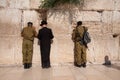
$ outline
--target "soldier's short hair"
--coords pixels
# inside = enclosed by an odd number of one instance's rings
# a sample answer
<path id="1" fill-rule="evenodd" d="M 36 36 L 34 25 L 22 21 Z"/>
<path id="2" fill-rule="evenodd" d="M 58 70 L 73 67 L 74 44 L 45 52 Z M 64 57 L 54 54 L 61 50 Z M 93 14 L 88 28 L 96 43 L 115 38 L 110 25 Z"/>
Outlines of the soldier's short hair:
<path id="1" fill-rule="evenodd" d="M 80 25 L 82 25 L 82 21 L 78 21 L 77 23 L 78 27 Z"/>
<path id="2" fill-rule="evenodd" d="M 29 24 L 33 25 L 33 23 L 31 22 L 26 23 L 29 25 Z"/>

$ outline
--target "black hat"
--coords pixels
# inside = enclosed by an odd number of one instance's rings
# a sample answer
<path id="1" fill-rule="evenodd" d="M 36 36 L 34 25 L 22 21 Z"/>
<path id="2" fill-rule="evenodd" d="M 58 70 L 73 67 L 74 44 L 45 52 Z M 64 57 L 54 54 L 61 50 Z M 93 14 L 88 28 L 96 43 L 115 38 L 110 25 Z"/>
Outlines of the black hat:
<path id="1" fill-rule="evenodd" d="M 41 26 L 48 23 L 47 22 L 47 21 L 46 22 L 45 20 L 41 21 L 40 27 Z"/>

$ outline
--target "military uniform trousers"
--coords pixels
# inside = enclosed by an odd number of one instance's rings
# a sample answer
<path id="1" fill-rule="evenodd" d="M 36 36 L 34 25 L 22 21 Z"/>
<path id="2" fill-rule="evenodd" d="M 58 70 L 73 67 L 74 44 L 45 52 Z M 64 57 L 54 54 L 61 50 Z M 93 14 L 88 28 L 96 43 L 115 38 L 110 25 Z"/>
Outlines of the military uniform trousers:
<path id="1" fill-rule="evenodd" d="M 86 57 L 86 52 L 87 48 L 83 45 L 82 46 L 79 42 L 75 42 L 74 55 L 74 62 L 79 65 L 80 65 L 87 62 Z"/>
<path id="2" fill-rule="evenodd" d="M 33 41 L 29 40 L 25 40 L 24 38 L 23 42 L 22 47 L 23 61 L 23 64 L 28 63 L 32 63 L 33 49 Z"/>

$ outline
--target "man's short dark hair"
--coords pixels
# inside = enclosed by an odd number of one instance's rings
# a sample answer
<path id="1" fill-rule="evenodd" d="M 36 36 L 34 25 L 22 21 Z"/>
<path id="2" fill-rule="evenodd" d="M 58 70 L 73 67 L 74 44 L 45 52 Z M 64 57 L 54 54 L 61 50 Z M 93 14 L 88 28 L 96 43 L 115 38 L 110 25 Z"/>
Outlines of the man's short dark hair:
<path id="1" fill-rule="evenodd" d="M 26 23 L 29 25 L 31 24 L 32 25 L 34 24 L 31 22 Z"/>
<path id="2" fill-rule="evenodd" d="M 77 24 L 77 26 L 82 25 L 82 21 L 78 21 Z"/>

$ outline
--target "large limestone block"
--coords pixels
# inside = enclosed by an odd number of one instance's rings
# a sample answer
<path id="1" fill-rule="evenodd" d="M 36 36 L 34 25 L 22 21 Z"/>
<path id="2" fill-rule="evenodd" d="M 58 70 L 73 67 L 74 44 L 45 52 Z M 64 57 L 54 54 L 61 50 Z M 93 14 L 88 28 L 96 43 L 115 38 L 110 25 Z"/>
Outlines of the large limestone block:
<path id="1" fill-rule="evenodd" d="M 102 27 L 102 34 L 108 34 L 112 35 L 113 29 L 113 25 L 111 24 L 104 24 L 103 22 Z"/>
<path id="2" fill-rule="evenodd" d="M 23 12 L 23 19 L 22 17 L 23 20 L 22 25 L 23 23 L 23 27 L 27 26 L 27 24 L 29 21 L 34 23 L 33 24 L 37 29 L 39 26 L 40 22 L 39 13 L 37 11 L 33 10 L 26 10 L 24 11 Z"/>
<path id="3" fill-rule="evenodd" d="M 54 41 L 52 45 L 51 54 L 52 63 L 57 63 L 55 64 L 59 63 L 68 62 L 73 62 L 73 47 L 74 47 L 73 43 L 71 39 L 72 28 L 69 21 L 69 13 L 63 14 L 59 14 L 61 13 L 57 12 L 51 16 L 48 16 L 48 26 L 53 30 L 54 38 L 55 36 Z"/>
<path id="4" fill-rule="evenodd" d="M 52 53 L 54 55 L 52 56 L 53 58 L 52 57 L 53 61 L 57 62 L 54 60 L 57 60 L 59 62 L 57 63 L 69 62 L 73 62 L 74 55 L 73 54 L 74 50 L 73 52 L 74 47 L 73 43 L 71 39 L 71 36 L 67 35 L 60 35 L 62 36 L 59 35 L 55 36 L 54 43 L 53 42 L 53 47 L 57 47 L 55 48 L 54 48 L 51 50 L 56 52 Z"/>
<path id="5" fill-rule="evenodd" d="M 120 5 L 119 7 L 120 3 L 120 0 L 114 0 L 115 2 L 115 10 L 120 10 Z"/>
<path id="6" fill-rule="evenodd" d="M 114 0 L 86 0 L 84 1 L 84 5 L 83 9 L 86 10 L 114 10 Z M 119 1 L 120 0 L 118 0 L 118 1 Z"/>
<path id="7" fill-rule="evenodd" d="M 19 37 L 15 37 L 14 46 L 14 63 L 17 64 L 22 64 L 22 37 L 18 36 Z M 12 44 L 12 43 L 11 42 L 11 44 Z"/>
<path id="8" fill-rule="evenodd" d="M 10 8 L 14 8 L 25 9 L 29 9 L 30 7 L 30 0 L 8 0 L 9 6 Z"/>
<path id="9" fill-rule="evenodd" d="M 19 34 L 21 30 L 21 23 L 20 25 L 21 21 L 21 11 L 16 9 L 1 9 L 0 12 L 0 35 L 4 36 L 13 35 L 17 35 L 15 36 L 19 35 Z"/>
<path id="10" fill-rule="evenodd" d="M 14 47 L 15 43 L 15 39 L 16 41 L 15 37 L 7 36 L 2 37 L 1 35 L 0 40 L 0 64 L 15 64 L 14 56 L 15 57 L 14 55 L 15 51 L 15 45 Z"/>
<path id="11" fill-rule="evenodd" d="M 113 18 L 113 33 L 120 33 L 120 12 L 118 11 L 114 11 Z"/>
<path id="12" fill-rule="evenodd" d="M 7 5 L 7 1 L 5 0 L 0 0 L 0 8 L 6 7 Z"/>
<path id="13" fill-rule="evenodd" d="M 114 25 L 113 20 L 113 11 L 103 11 L 102 14 L 102 20 L 101 18 L 102 24 L 102 33 L 105 34 L 111 34 L 113 30 L 113 23 Z"/>
<path id="14" fill-rule="evenodd" d="M 102 22 L 108 24 L 112 24 L 113 16 L 113 11 L 103 11 L 102 16 Z"/>
<path id="15" fill-rule="evenodd" d="M 101 19 L 101 14 L 95 11 L 80 11 L 82 12 L 76 11 L 74 18 L 77 20 L 75 21 L 81 21 L 79 20 L 86 21 L 100 21 Z"/>
<path id="16" fill-rule="evenodd" d="M 41 64 L 39 63 L 41 63 L 41 57 L 40 50 L 40 46 L 38 44 L 38 39 L 36 39 L 35 38 L 34 43 L 33 56 L 33 63 Z"/>
<path id="17" fill-rule="evenodd" d="M 114 24 L 113 27 L 113 33 L 115 33 L 120 34 L 120 23 L 118 24 Z"/>
<path id="18" fill-rule="evenodd" d="M 34 9 L 38 9 L 40 5 L 41 1 L 42 0 L 30 0 L 30 8 Z"/>
<path id="19" fill-rule="evenodd" d="M 120 61 L 120 35 L 119 37 L 119 52 L 118 50 L 119 57 L 118 55 Z"/>
<path id="20" fill-rule="evenodd" d="M 114 11 L 113 14 L 113 23 L 116 23 L 114 24 L 119 23 L 120 23 L 120 12 L 118 11 Z"/>
<path id="21" fill-rule="evenodd" d="M 58 11 L 54 12 L 51 16 L 51 13 L 48 14 L 48 23 L 49 27 L 51 27 L 54 31 L 55 35 L 58 35 L 56 34 L 60 35 L 65 34 L 69 34 L 70 27 L 71 27 L 69 19 L 70 15 L 69 17 L 69 13 L 67 13 L 67 12 L 63 14 L 61 13 L 58 12 L 60 11 Z"/>
<path id="22" fill-rule="evenodd" d="M 93 34 L 96 35 L 94 34 L 98 35 L 101 35 L 102 33 L 102 22 L 96 22 L 92 21 L 94 22 L 88 21 L 90 22 L 86 21 L 82 23 L 84 24 L 83 25 L 88 28 L 88 33 L 89 31 L 91 35 Z"/>
<path id="23" fill-rule="evenodd" d="M 88 56 L 88 60 L 89 62 L 102 63 L 104 62 L 104 58 L 107 54 L 110 58 L 110 60 L 118 60 L 118 55 L 119 45 L 116 43 L 118 43 L 118 39 L 114 39 L 111 35 L 96 35 L 98 36 L 94 35 L 92 37 L 92 41 L 89 45 Z"/>
<path id="24" fill-rule="evenodd" d="M 41 1 L 42 0 L 10 0 L 8 1 L 9 5 L 7 5 L 11 8 L 25 9 L 39 9 L 39 8 Z"/>

